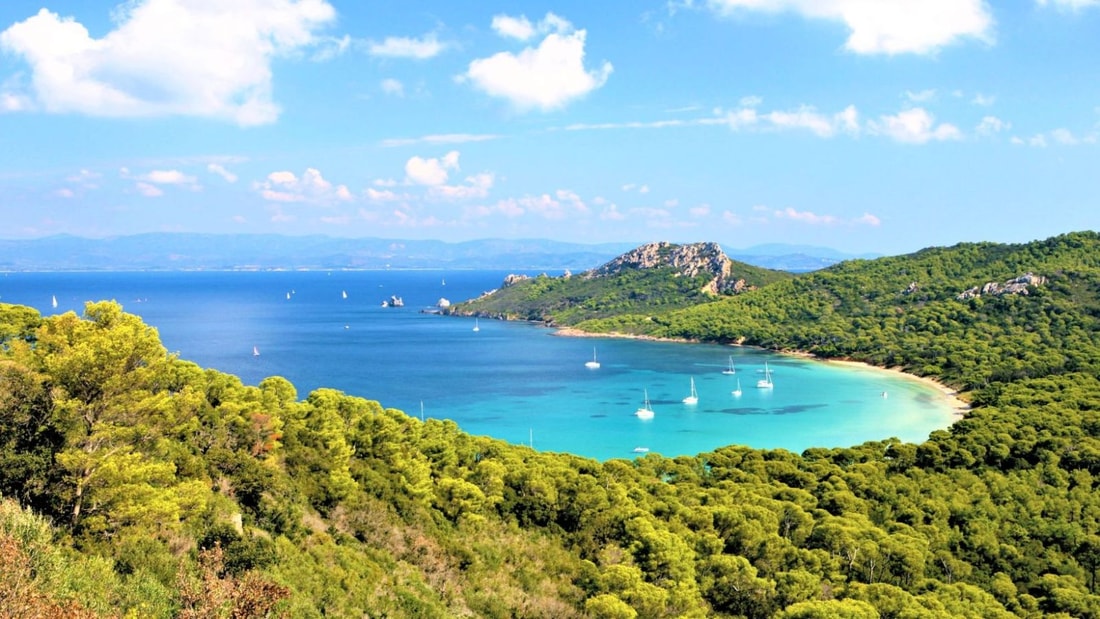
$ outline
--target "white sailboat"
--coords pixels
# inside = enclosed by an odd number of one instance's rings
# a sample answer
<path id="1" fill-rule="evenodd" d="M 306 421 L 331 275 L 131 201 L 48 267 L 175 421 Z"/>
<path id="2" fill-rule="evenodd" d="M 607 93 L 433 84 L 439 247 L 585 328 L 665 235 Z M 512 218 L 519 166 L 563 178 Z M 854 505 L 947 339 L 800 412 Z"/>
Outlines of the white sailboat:
<path id="1" fill-rule="evenodd" d="M 598 361 L 596 357 L 596 350 L 593 346 L 593 359 L 585 363 L 585 367 L 591 369 L 597 369 L 601 367 L 601 365 Z"/>
<path id="2" fill-rule="evenodd" d="M 774 387 L 772 380 L 769 368 L 766 361 L 765 366 L 765 377 L 757 381 L 757 388 L 770 389 Z"/>
<path id="3" fill-rule="evenodd" d="M 732 357 L 730 354 L 728 364 L 728 368 L 723 370 L 722 373 L 728 375 L 732 375 L 736 373 Z"/>
<path id="4" fill-rule="evenodd" d="M 58 306 L 58 302 L 55 295 L 53 295 L 52 298 L 52 306 L 53 308 L 57 308 Z"/>
<path id="5" fill-rule="evenodd" d="M 737 388 L 730 393 L 735 397 L 740 397 L 742 394 L 742 390 L 740 384 L 739 379 L 737 379 Z"/>
<path id="6" fill-rule="evenodd" d="M 690 395 L 684 398 L 682 402 L 687 405 L 696 405 L 698 402 L 698 397 L 693 377 L 691 377 L 690 388 Z"/>
<path id="7" fill-rule="evenodd" d="M 652 419 L 655 413 L 651 408 L 647 390 L 646 389 L 644 397 L 644 406 L 636 410 L 635 415 L 641 419 Z"/>
<path id="8" fill-rule="evenodd" d="M 342 291 L 342 297 L 343 299 L 347 299 L 348 297 L 346 291 Z"/>
<path id="9" fill-rule="evenodd" d="M 475 325 L 472 330 L 476 332 L 480 331 L 479 325 L 477 316 L 476 318 L 475 316 Z"/>
<path id="10" fill-rule="evenodd" d="M 253 353 L 252 351 L 253 356 L 259 356 L 260 354 L 258 350 L 258 347 L 254 346 L 253 349 Z"/>

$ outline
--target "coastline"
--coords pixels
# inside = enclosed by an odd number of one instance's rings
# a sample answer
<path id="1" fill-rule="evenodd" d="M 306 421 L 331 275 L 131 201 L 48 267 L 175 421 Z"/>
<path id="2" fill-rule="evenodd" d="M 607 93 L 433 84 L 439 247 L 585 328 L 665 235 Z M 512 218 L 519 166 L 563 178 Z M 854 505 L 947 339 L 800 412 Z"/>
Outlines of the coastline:
<path id="1" fill-rule="evenodd" d="M 806 358 L 823 363 L 842 365 L 892 373 L 923 384 L 938 391 L 943 395 L 953 412 L 953 416 L 956 420 L 965 416 L 971 409 L 970 404 L 962 398 L 957 390 L 932 377 L 925 377 L 905 372 L 899 368 L 890 368 L 879 366 L 864 362 L 847 359 L 821 359 L 803 351 L 771 351 L 776 353 Z M 571 327 L 554 327 L 556 335 L 567 337 L 612 338 L 630 339 L 682 343 L 699 343 L 694 340 L 679 338 L 664 338 L 642 335 L 602 333 L 591 333 Z M 732 346 L 743 346 L 739 344 L 728 344 Z"/>

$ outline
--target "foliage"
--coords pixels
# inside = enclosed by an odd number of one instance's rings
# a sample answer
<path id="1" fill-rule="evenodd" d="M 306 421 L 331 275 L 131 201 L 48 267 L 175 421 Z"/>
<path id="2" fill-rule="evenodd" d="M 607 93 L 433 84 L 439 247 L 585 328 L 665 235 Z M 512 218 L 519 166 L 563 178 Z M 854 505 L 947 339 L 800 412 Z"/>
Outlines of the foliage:
<path id="1" fill-rule="evenodd" d="M 965 390 L 975 406 L 966 417 L 918 445 L 889 439 L 843 448 L 791 452 L 730 446 L 694 456 L 598 462 L 463 434 L 453 422 L 413 418 L 373 402 L 324 388 L 300 398 L 290 382 L 274 376 L 254 386 L 168 355 L 154 331 L 113 303 L 89 303 L 82 318 L 72 314 L 44 318 L 0 304 L 6 337 L 0 357 L 0 494 L 0 609 L 18 608 L 26 616 L 130 616 L 651 617 L 1100 617 L 1100 365 L 1100 237 L 1079 233 L 1023 245 L 963 245 L 894 258 L 855 262 L 771 283 L 753 291 L 668 312 L 628 303 L 583 327 L 752 344 L 868 360 L 942 378 Z M 958 292 L 1032 271 L 1049 279 L 1026 294 L 958 300 Z M 644 277 L 627 283 L 601 282 L 608 290 L 641 286 Z M 562 285 L 548 278 L 544 293 Z"/>

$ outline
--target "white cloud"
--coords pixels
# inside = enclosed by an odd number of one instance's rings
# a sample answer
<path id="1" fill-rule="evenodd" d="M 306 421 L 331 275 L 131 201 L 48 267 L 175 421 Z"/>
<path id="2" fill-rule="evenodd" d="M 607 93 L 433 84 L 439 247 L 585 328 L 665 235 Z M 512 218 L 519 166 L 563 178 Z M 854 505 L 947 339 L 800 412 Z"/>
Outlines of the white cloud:
<path id="1" fill-rule="evenodd" d="M 742 224 L 743 220 L 740 216 L 733 212 L 729 210 L 725 210 L 722 215 L 722 218 L 724 222 L 731 225 L 738 226 Z"/>
<path id="2" fill-rule="evenodd" d="M 711 211 L 710 205 L 704 203 L 688 209 L 690 215 L 695 218 L 703 218 L 709 215 Z"/>
<path id="3" fill-rule="evenodd" d="M 1037 134 L 1028 140 L 1028 145 L 1044 148 L 1048 146 L 1045 136 L 1041 134 Z"/>
<path id="4" fill-rule="evenodd" d="M 830 215 L 819 215 L 811 211 L 798 211 L 790 207 L 781 210 L 777 210 L 773 212 L 774 217 L 781 219 L 788 219 L 813 225 L 830 225 L 839 222 L 837 217 Z"/>
<path id="5" fill-rule="evenodd" d="M 207 165 L 207 170 L 212 173 L 216 174 L 221 177 L 226 181 L 230 183 L 235 183 L 238 179 L 237 175 L 229 171 L 223 166 L 217 163 L 211 163 Z"/>
<path id="6" fill-rule="evenodd" d="M 384 94 L 399 97 L 404 97 L 404 87 L 401 81 L 391 78 L 381 80 L 380 87 Z"/>
<path id="7" fill-rule="evenodd" d="M 72 189 L 66 188 L 61 188 L 54 192 L 55 196 L 68 199 L 75 197 L 75 193 Z"/>
<path id="8" fill-rule="evenodd" d="M 988 42 L 992 40 L 993 19 L 985 0 L 707 0 L 707 6 L 721 15 L 732 15 L 745 11 L 783 12 L 791 11 L 808 18 L 844 22 L 851 32 L 844 46 L 850 51 L 865 54 L 931 53 L 962 38 L 973 38 Z"/>
<path id="9" fill-rule="evenodd" d="M 877 227 L 881 225 L 881 219 L 874 215 L 869 213 L 865 213 L 852 221 L 856 224 L 868 225 L 873 227 Z"/>
<path id="10" fill-rule="evenodd" d="M 915 92 L 907 90 L 905 93 L 906 99 L 911 102 L 918 103 L 931 101 L 935 99 L 937 93 L 935 89 L 927 89 L 925 90 Z"/>
<path id="11" fill-rule="evenodd" d="M 386 202 L 395 201 L 403 199 L 391 190 L 377 190 L 373 188 L 367 188 L 365 192 L 367 199 L 373 202 Z"/>
<path id="12" fill-rule="evenodd" d="M 985 107 L 991 106 L 995 103 L 996 97 L 994 96 L 989 96 L 978 93 L 974 95 L 971 101 L 972 104 Z"/>
<path id="13" fill-rule="evenodd" d="M 922 108 L 918 107 L 903 111 L 891 116 L 881 116 L 878 121 L 868 122 L 868 130 L 874 134 L 884 135 L 902 143 L 921 144 L 931 141 L 939 141 L 960 139 L 962 135 L 958 128 L 953 125 L 946 123 L 936 124 L 933 116 Z"/>
<path id="14" fill-rule="evenodd" d="M 459 134 L 441 134 L 427 135 L 415 138 L 392 138 L 383 140 L 380 145 L 384 147 L 391 147 L 411 145 L 420 143 L 431 144 L 460 144 L 464 143 L 485 141 L 498 139 L 503 136 L 496 134 Z"/>
<path id="15" fill-rule="evenodd" d="M 193 176 L 187 175 L 177 170 L 153 170 L 142 176 L 140 178 L 149 182 L 158 184 L 179 185 L 184 186 L 197 184 L 197 179 Z"/>
<path id="16" fill-rule="evenodd" d="M 253 188 L 265 199 L 273 202 L 290 203 L 305 203 L 325 205 L 353 200 L 353 196 L 345 185 L 334 185 L 323 177 L 322 173 L 314 168 L 307 168 L 300 178 L 290 171 L 278 171 L 270 173 L 264 181 L 254 184 Z"/>
<path id="17" fill-rule="evenodd" d="M 603 86 L 613 70 L 611 63 L 606 61 L 597 69 L 587 70 L 584 65 L 586 30 L 574 30 L 567 21 L 548 13 L 543 22 L 546 29 L 552 29 L 537 47 L 527 47 L 519 53 L 501 52 L 487 58 L 476 59 L 469 64 L 467 72 L 459 77 L 461 81 L 469 80 L 478 88 L 490 95 L 506 99 L 521 110 L 536 108 L 546 111 L 562 107 L 569 102 Z"/>
<path id="18" fill-rule="evenodd" d="M 137 182 L 135 186 L 138 192 L 145 197 L 158 197 L 162 196 L 164 192 L 158 187 L 150 183 L 144 182 Z"/>
<path id="19" fill-rule="evenodd" d="M 762 105 L 763 101 L 762 97 L 753 95 L 749 96 L 745 96 L 740 99 L 739 103 L 742 107 L 753 108 Z"/>
<path id="20" fill-rule="evenodd" d="M 436 35 L 432 33 L 421 38 L 399 37 L 388 37 L 380 43 L 373 42 L 368 44 L 368 54 L 378 57 L 399 58 L 424 59 L 432 58 L 442 52 L 446 46 L 437 40 Z"/>
<path id="21" fill-rule="evenodd" d="M 42 111 L 118 117 L 181 115 L 226 119 L 247 126 L 275 122 L 280 110 L 272 98 L 272 60 L 318 43 L 314 32 L 335 18 L 335 10 L 324 0 L 251 0 L 235 2 L 208 2 L 197 0 L 138 0 L 123 4 L 114 15 L 117 27 L 100 39 L 92 38 L 83 24 L 44 9 L 0 33 L 0 48 L 25 60 L 30 68 L 30 81 L 17 91 L 7 87 L 2 100 L 27 102 Z"/>
<path id="22" fill-rule="evenodd" d="M 1053 5 L 1059 8 L 1063 9 L 1078 10 L 1094 6 L 1100 6 L 1100 0 L 1036 0 L 1039 6 Z"/>
<path id="23" fill-rule="evenodd" d="M 617 204 L 612 203 L 607 205 L 600 213 L 599 218 L 604 221 L 621 221 L 626 219 L 626 215 L 619 211 Z"/>
<path id="24" fill-rule="evenodd" d="M 994 116 L 984 116 L 974 131 L 979 135 L 989 136 L 1011 128 L 1011 124 Z"/>
<path id="25" fill-rule="evenodd" d="M 405 166 L 406 175 L 409 181 L 416 184 L 434 186 L 444 184 L 448 178 L 448 171 L 459 167 L 459 151 L 450 151 L 441 158 L 432 158 L 426 159 L 416 156 L 409 159 Z"/>
<path id="26" fill-rule="evenodd" d="M 812 106 L 803 106 L 793 111 L 776 111 L 761 113 L 757 109 L 744 107 L 726 112 L 718 111 L 723 116 L 722 121 L 734 131 L 753 128 L 781 130 L 802 129 L 808 130 L 818 136 L 826 138 L 831 137 L 842 131 L 849 133 L 859 133 L 858 112 L 855 107 L 850 105 L 842 111 L 831 115 L 820 113 Z"/>
<path id="27" fill-rule="evenodd" d="M 431 188 L 432 195 L 447 199 L 462 200 L 460 199 L 483 198 L 487 196 L 494 183 L 495 178 L 493 174 L 488 172 L 467 177 L 465 185 L 438 185 Z"/>
<path id="28" fill-rule="evenodd" d="M 522 41 L 526 41 L 535 35 L 536 31 L 534 25 L 530 22 L 526 16 L 512 17 L 505 15 L 497 15 L 493 17 L 491 25 L 492 29 L 502 36 L 514 38 Z"/>

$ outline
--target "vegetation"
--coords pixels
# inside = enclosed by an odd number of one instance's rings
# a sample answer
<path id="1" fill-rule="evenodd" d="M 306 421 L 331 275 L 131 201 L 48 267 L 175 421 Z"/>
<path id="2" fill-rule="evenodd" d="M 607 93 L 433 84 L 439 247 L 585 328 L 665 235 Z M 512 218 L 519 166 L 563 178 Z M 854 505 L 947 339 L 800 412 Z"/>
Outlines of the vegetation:
<path id="1" fill-rule="evenodd" d="M 0 617 L 194 617 L 335 616 L 448 617 L 1100 617 L 1097 574 L 1100 569 L 1100 327 L 1100 236 L 1078 233 L 1026 245 L 967 245 L 866 262 L 852 262 L 679 310 L 606 314 L 579 327 L 810 350 L 822 356 L 847 356 L 935 375 L 970 391 L 975 407 L 967 417 L 918 446 L 890 439 L 844 448 L 791 452 L 731 446 L 696 456 L 598 462 L 465 435 L 452 422 L 418 420 L 374 402 L 323 388 L 300 398 L 290 383 L 274 376 L 253 387 L 167 354 L 155 331 L 114 303 L 89 303 L 83 313 L 43 318 L 30 309 L 0 306 Z M 1049 278 L 1022 294 L 956 299 L 963 290 L 1030 272 Z M 600 284 L 619 295 L 645 280 L 640 278 Z"/>
<path id="2" fill-rule="evenodd" d="M 713 301 L 716 297 L 706 289 L 716 274 L 704 270 L 690 276 L 671 264 L 651 268 L 633 268 L 615 269 L 613 275 L 598 274 L 594 271 L 560 277 L 540 276 L 511 282 L 500 289 L 476 299 L 456 304 L 449 309 L 449 313 L 498 317 L 513 320 L 525 320 L 568 326 L 588 320 L 607 318 L 644 312 L 648 315 L 665 313 Z M 749 289 L 792 278 L 791 274 L 762 268 L 730 260 L 732 270 Z"/>

